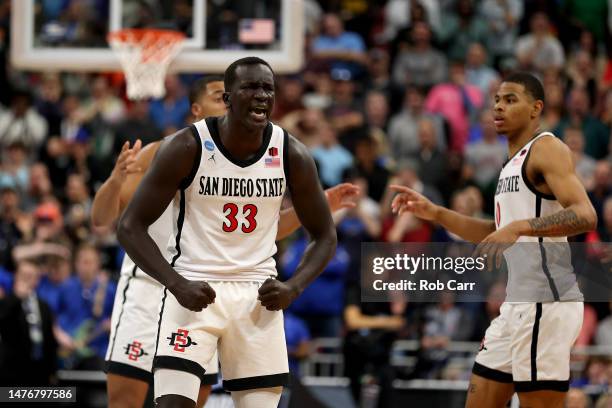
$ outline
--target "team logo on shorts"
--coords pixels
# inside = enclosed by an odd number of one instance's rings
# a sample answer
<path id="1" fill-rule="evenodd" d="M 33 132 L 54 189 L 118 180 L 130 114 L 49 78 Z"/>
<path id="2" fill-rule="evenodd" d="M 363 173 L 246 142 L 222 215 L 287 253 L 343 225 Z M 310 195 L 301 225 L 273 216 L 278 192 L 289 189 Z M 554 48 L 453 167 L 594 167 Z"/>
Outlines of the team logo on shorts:
<path id="1" fill-rule="evenodd" d="M 133 361 L 137 361 L 138 359 L 139 358 L 145 355 L 149 355 L 142 348 L 142 343 L 137 341 L 133 341 L 133 342 L 126 345 L 125 350 L 125 354 L 128 355 L 128 358 Z"/>
<path id="2" fill-rule="evenodd" d="M 189 331 L 184 329 L 178 329 L 177 332 L 172 332 L 171 337 L 167 337 L 168 340 L 170 340 L 169 345 L 174 346 L 174 350 L 180 352 L 184 352 L 186 348 L 192 345 L 197 345 L 197 343 L 192 341 L 188 335 Z"/>

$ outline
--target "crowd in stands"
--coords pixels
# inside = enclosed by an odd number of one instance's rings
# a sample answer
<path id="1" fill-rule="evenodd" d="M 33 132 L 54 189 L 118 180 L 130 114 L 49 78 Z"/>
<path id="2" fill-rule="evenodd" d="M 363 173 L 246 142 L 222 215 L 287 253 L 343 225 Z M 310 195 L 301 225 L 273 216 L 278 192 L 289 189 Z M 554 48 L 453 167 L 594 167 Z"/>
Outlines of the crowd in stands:
<path id="1" fill-rule="evenodd" d="M 582 242 L 609 242 L 612 232 L 612 2 L 605 0 L 338 0 L 330 2 L 305 0 L 305 65 L 300 73 L 278 76 L 274 120 L 311 149 L 324 188 L 351 181 L 362 188 L 355 207 L 334 214 L 339 240 L 335 256 L 323 273 L 286 312 L 285 328 L 294 371 L 299 359 L 307 357 L 310 338 L 343 337 L 346 366 L 357 399 L 363 373 L 385 379 L 395 375 L 389 363 L 391 343 L 399 338 L 420 340 L 419 362 L 408 378 L 465 378 L 470 373 L 455 373 L 446 364 L 444 349 L 451 341 L 480 341 L 489 322 L 497 315 L 505 294 L 503 286 L 493 286 L 484 304 L 460 304 L 449 294 L 436 304 L 408 304 L 401 298 L 385 303 L 361 303 L 359 288 L 361 242 L 452 242 L 460 239 L 439 227 L 406 214 L 398 217 L 391 213 L 389 184 L 402 184 L 419 191 L 434 202 L 471 216 L 490 217 L 498 173 L 508 156 L 505 138 L 495 133 L 491 108 L 496 89 L 507 73 L 520 69 L 536 74 L 544 84 L 547 99 L 541 126 L 566 142 L 574 156 L 577 171 L 596 210 L 599 219 L 597 230 L 573 239 Z M 112 230 L 93 227 L 90 222 L 91 203 L 97 188 L 109 175 L 123 142 L 141 140 L 146 145 L 191 123 L 187 92 L 196 75 L 170 75 L 166 80 L 166 96 L 156 101 L 127 101 L 122 77 L 115 73 L 97 74 L 16 71 L 10 64 L 10 1 L 0 3 L 0 310 L 0 334 L 4 344 L 16 335 L 5 328 L 13 318 L 29 340 L 28 354 L 11 352 L 0 364 L 14 366 L 18 360 L 45 367 L 36 372 L 48 377 L 56 366 L 48 351 L 58 349 L 59 365 L 68 368 L 99 368 L 105 352 L 119 266 L 123 255 Z M 579 345 L 612 345 L 612 302 L 587 304 Z M 292 275 L 306 246 L 307 236 L 300 232 L 279 244 L 277 264 L 282 278 Z M 612 384 L 612 355 L 591 358 L 575 386 Z M 67 13 L 100 2 L 81 0 L 64 1 Z M 39 311 L 27 306 L 34 298 L 41 299 Z M 22 319 L 15 318 L 20 299 L 23 306 Z"/>

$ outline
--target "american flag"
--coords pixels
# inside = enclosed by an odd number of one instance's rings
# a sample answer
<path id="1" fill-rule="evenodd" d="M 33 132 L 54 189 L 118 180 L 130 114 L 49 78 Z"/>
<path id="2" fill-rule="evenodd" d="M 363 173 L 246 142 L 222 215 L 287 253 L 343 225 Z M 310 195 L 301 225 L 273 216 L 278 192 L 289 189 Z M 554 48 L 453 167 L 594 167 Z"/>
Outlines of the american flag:
<path id="1" fill-rule="evenodd" d="M 274 41 L 275 33 L 275 24 L 273 19 L 241 19 L 239 22 L 239 42 L 246 44 L 257 44 L 270 43 Z"/>
<path id="2" fill-rule="evenodd" d="M 280 158 L 278 157 L 269 157 L 265 158 L 265 167 L 267 168 L 271 168 L 280 167 Z"/>

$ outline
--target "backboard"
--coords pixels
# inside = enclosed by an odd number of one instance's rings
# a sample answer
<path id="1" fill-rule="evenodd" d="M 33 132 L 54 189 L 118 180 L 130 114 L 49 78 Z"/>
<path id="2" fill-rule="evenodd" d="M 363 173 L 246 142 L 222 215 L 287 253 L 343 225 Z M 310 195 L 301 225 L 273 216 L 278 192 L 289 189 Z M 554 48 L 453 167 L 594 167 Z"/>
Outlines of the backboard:
<path id="1" fill-rule="evenodd" d="M 267 60 L 278 73 L 288 73 L 298 71 L 303 63 L 304 32 L 302 0 L 58 0 L 54 1 L 36 0 L 12 0 L 12 17 L 11 62 L 15 68 L 42 71 L 121 71 L 120 63 L 106 41 L 107 33 L 124 28 L 162 28 L 178 30 L 186 34 L 187 39 L 182 50 L 170 67 L 171 72 L 223 72 L 232 61 L 247 56 L 254 55 Z"/>

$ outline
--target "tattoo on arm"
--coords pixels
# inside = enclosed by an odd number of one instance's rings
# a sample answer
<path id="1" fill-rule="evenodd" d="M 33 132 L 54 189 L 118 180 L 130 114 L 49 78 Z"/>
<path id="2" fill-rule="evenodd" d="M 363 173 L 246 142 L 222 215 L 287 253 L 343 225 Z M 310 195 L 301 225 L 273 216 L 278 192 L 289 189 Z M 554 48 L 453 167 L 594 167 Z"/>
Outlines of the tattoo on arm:
<path id="1" fill-rule="evenodd" d="M 527 220 L 530 226 L 534 235 L 543 237 L 548 236 L 558 236 L 579 234 L 589 229 L 589 222 L 586 220 L 577 216 L 577 215 L 573 210 L 568 208 L 548 216 Z"/>

